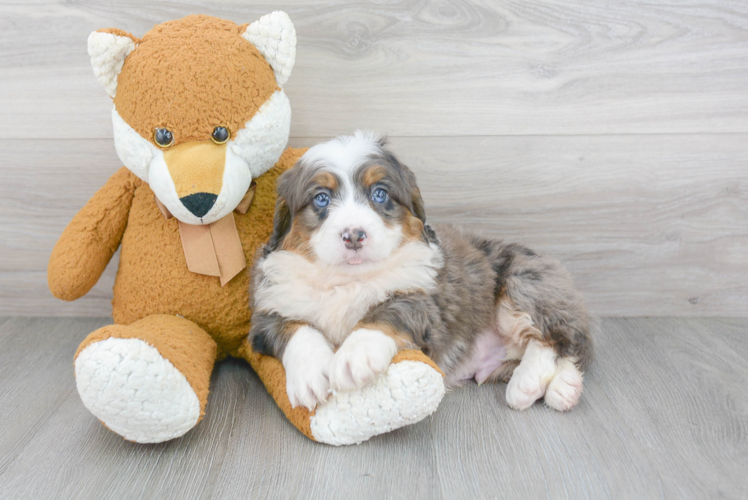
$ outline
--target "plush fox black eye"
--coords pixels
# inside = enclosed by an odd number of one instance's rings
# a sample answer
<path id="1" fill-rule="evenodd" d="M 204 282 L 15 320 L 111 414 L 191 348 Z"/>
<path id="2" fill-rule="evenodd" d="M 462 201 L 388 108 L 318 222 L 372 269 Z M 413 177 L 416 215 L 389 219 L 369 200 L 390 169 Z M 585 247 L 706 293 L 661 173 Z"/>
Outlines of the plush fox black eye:
<path id="1" fill-rule="evenodd" d="M 220 126 L 217 126 L 213 131 L 211 138 L 212 141 L 217 144 L 222 144 L 228 141 L 230 137 L 230 132 L 228 128 Z"/>
<path id="2" fill-rule="evenodd" d="M 154 140 L 156 144 L 163 148 L 166 148 L 172 145 L 174 138 L 172 132 L 165 128 L 156 128 L 154 135 Z"/>

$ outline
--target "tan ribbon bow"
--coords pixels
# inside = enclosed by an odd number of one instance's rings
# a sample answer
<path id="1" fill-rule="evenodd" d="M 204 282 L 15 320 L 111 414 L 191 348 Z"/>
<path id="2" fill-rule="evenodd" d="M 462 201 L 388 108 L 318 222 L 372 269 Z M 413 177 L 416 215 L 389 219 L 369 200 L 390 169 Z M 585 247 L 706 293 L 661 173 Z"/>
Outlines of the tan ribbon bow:
<path id="1" fill-rule="evenodd" d="M 221 219 L 208 225 L 192 225 L 178 221 L 181 241 L 188 268 L 193 273 L 219 277 L 222 287 L 246 267 L 246 261 L 233 212 Z M 256 189 L 256 183 L 252 182 L 247 192 L 234 211 L 242 215 L 247 213 L 253 201 Z M 167 208 L 158 199 L 154 197 L 159 209 L 167 220 L 173 217 Z"/>

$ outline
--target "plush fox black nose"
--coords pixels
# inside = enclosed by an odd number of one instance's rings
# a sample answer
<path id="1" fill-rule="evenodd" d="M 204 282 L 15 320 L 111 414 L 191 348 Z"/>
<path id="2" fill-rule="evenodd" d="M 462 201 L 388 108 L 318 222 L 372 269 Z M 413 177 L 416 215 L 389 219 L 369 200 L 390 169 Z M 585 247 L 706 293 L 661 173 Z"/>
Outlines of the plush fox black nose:
<path id="1" fill-rule="evenodd" d="M 210 193 L 200 192 L 180 198 L 180 200 L 185 207 L 193 214 L 197 217 L 200 218 L 207 214 L 213 206 L 218 196 Z"/>
<path id="2" fill-rule="evenodd" d="M 346 229 L 341 236 L 345 244 L 346 248 L 351 249 L 357 250 L 361 248 L 366 237 L 366 232 L 361 229 Z"/>

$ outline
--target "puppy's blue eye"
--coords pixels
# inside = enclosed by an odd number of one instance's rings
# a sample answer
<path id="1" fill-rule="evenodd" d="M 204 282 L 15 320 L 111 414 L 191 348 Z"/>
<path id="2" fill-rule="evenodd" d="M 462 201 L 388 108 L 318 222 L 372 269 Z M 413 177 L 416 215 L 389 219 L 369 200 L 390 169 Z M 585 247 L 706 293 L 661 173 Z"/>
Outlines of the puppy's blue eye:
<path id="1" fill-rule="evenodd" d="M 322 208 L 327 206 L 330 202 L 330 199 L 328 195 L 324 193 L 318 193 L 314 198 L 314 204 L 318 207 Z"/>
<path id="2" fill-rule="evenodd" d="M 381 188 L 378 188 L 373 192 L 371 197 L 374 202 L 379 203 L 384 203 L 387 201 L 388 197 L 387 191 Z"/>

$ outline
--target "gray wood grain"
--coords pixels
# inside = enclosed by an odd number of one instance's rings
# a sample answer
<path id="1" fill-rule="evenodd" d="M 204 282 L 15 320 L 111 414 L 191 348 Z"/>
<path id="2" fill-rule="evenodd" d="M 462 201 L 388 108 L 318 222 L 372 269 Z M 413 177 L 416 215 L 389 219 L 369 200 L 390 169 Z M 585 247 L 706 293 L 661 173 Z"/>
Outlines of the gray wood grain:
<path id="1" fill-rule="evenodd" d="M 502 0 L 405 1 L 399 2 L 292 1 L 248 5 L 244 0 L 229 0 L 216 3 L 172 2 L 155 4 L 144 0 L 63 2 L 48 0 L 2 6 L 4 22 L 0 40 L 0 135 L 7 138 L 76 138 L 111 137 L 108 97 L 93 77 L 86 51 L 86 38 L 92 30 L 114 26 L 141 36 L 155 24 L 193 13 L 212 14 L 245 24 L 274 9 L 284 8 L 294 20 L 299 36 L 297 65 L 287 87 L 294 111 L 292 135 L 317 137 L 338 134 L 360 126 L 386 131 L 394 135 L 477 135 L 714 132 L 748 132 L 748 3 L 707 0 L 692 4 L 668 1 Z"/>
<path id="2" fill-rule="evenodd" d="M 737 499 L 748 496 L 748 389 L 748 321 L 744 319 L 603 319 L 598 337 L 596 361 L 585 375 L 585 391 L 578 406 L 564 415 L 539 404 L 524 412 L 514 412 L 504 402 L 505 385 L 469 385 L 447 395 L 433 418 L 353 447 L 337 448 L 312 443 L 287 423 L 247 364 L 233 359 L 221 363 L 214 374 L 206 419 L 183 438 L 154 446 L 128 443 L 104 428 L 85 409 L 76 394 L 71 360 L 78 343 L 90 331 L 109 322 L 102 318 L 0 318 L 0 475 L 0 495 L 4 498 L 296 498 L 325 499 L 406 498 L 410 499 L 455 498 L 718 498 Z"/>
<path id="3" fill-rule="evenodd" d="M 567 265 L 594 312 L 601 315 L 748 315 L 748 295 L 748 136 L 744 134 L 714 135 L 548 136 L 461 138 L 391 138 L 391 148 L 417 173 L 430 221 L 454 223 L 510 240 L 522 242 L 556 257 Z M 7 140 L 0 143 L 8 152 L 8 179 L 0 185 L 0 210 L 7 215 L 0 226 L 0 313 L 32 315 L 80 315 L 101 316 L 109 313 L 116 258 L 88 296 L 69 304 L 57 300 L 46 289 L 46 264 L 55 241 L 74 214 L 120 165 L 109 139 L 91 140 L 47 140 L 30 150 L 14 151 Z M 317 139 L 293 139 L 292 145 L 312 145 Z"/>
<path id="4" fill-rule="evenodd" d="M 748 91 L 748 3 L 710 0 L 691 5 L 665 0 L 627 2 L 470 0 L 349 3 L 339 0 L 254 4 L 233 0 L 218 3 L 122 1 L 41 1 L 0 5 L 0 213 L 0 314 L 98 316 L 109 314 L 116 257 L 96 287 L 83 299 L 66 305 L 54 299 L 46 288 L 46 263 L 54 242 L 71 217 L 119 165 L 111 139 L 110 100 L 92 74 L 85 41 L 91 30 L 114 26 L 142 35 L 155 24 L 199 11 L 245 23 L 279 7 L 289 11 L 299 34 L 297 65 L 286 89 L 293 105 L 292 145 L 306 145 L 359 127 L 389 133 L 396 151 L 418 172 L 432 221 L 457 223 L 525 243 L 558 257 L 569 267 L 594 312 L 601 315 L 748 315 L 748 161 Z"/>

